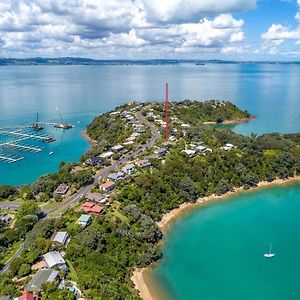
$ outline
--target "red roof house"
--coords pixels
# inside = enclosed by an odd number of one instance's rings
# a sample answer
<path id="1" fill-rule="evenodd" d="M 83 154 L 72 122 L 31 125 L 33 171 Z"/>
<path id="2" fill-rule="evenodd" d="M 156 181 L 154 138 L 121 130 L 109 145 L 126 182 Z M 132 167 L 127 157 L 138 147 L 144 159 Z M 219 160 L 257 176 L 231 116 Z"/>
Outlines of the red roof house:
<path id="1" fill-rule="evenodd" d="M 38 300 L 38 295 L 36 295 L 32 293 L 26 291 L 22 291 L 22 295 L 20 296 L 19 296 L 18 300 Z"/>

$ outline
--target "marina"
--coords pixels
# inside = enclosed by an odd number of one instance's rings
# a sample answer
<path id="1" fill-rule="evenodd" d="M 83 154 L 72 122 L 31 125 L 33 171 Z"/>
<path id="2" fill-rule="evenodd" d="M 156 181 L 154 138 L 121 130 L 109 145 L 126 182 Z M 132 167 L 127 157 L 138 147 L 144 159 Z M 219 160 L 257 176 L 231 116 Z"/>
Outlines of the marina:
<path id="1" fill-rule="evenodd" d="M 26 157 L 20 155 L 19 153 L 30 153 L 35 154 L 43 151 L 44 147 L 39 144 L 44 143 L 50 143 L 55 141 L 55 137 L 50 135 L 45 132 L 39 132 L 44 130 L 44 126 L 52 126 L 56 128 L 63 129 L 67 129 L 74 128 L 73 124 L 66 123 L 44 122 L 39 122 L 38 121 L 28 125 L 19 125 L 5 126 L 0 128 L 0 139 L 6 139 L 3 141 L 0 140 L 0 162 L 7 163 L 14 163 L 22 160 Z"/>

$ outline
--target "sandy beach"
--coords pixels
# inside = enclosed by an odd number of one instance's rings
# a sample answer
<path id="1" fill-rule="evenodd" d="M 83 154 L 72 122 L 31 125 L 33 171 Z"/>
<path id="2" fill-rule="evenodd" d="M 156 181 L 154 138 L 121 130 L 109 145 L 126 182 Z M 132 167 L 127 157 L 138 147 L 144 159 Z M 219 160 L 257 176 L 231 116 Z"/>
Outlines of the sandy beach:
<path id="1" fill-rule="evenodd" d="M 82 136 L 90 143 L 93 145 L 97 144 L 96 143 L 96 141 L 90 138 L 88 134 L 87 135 L 87 130 L 82 130 L 84 131 L 81 131 Z"/>
<path id="2" fill-rule="evenodd" d="M 251 120 L 256 118 L 255 116 L 251 116 L 248 118 L 243 118 L 235 120 L 225 120 L 221 123 L 220 124 L 228 125 L 233 124 L 231 125 L 237 124 L 249 122 Z M 207 121 L 209 122 L 205 122 L 202 124 L 207 125 L 214 125 L 218 123 L 214 121 Z"/>
<path id="3" fill-rule="evenodd" d="M 231 197 L 236 195 L 240 193 L 245 193 L 254 191 L 263 188 L 274 186 L 286 185 L 294 183 L 300 182 L 300 176 L 296 176 L 288 179 L 277 179 L 271 182 L 265 181 L 260 182 L 257 186 L 252 188 L 248 190 L 244 190 L 243 188 L 237 188 L 233 191 L 231 191 L 220 196 L 214 194 L 206 197 L 200 198 L 194 203 L 182 203 L 179 207 L 172 210 L 164 215 L 162 219 L 157 223 L 160 228 L 165 233 L 173 221 L 174 221 L 184 213 L 185 213 L 189 210 L 194 209 L 200 206 L 204 203 L 230 199 Z M 137 269 L 133 272 L 132 280 L 142 299 L 145 300 L 161 300 L 155 297 L 153 292 L 151 292 L 151 287 L 147 283 L 144 278 L 145 274 L 150 267 L 149 268 Z"/>

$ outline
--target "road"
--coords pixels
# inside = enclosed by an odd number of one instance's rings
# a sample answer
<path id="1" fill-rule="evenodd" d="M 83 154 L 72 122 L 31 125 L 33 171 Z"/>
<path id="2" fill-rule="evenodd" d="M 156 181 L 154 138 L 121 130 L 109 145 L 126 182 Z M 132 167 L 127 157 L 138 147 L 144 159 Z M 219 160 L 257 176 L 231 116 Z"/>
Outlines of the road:
<path id="1" fill-rule="evenodd" d="M 151 139 L 145 144 L 122 157 L 111 165 L 101 170 L 96 174 L 95 178 L 94 183 L 87 186 L 83 187 L 70 197 L 53 208 L 52 209 L 44 210 L 45 218 L 55 218 L 59 217 L 70 208 L 76 206 L 79 202 L 86 194 L 90 192 L 93 187 L 96 186 L 101 179 L 106 176 L 115 169 L 126 163 L 135 156 L 139 154 L 149 148 L 153 146 L 157 140 L 162 136 L 156 127 L 156 126 L 149 122 L 143 117 L 140 111 L 136 113 L 137 119 L 151 130 Z M 9 266 L 11 262 L 21 254 L 24 248 L 24 244 L 22 244 L 15 254 L 6 262 L 0 272 L 0 274 L 4 274 L 9 270 Z M 12 204 L 16 204 L 14 201 Z"/>
<path id="2" fill-rule="evenodd" d="M 20 202 L 0 202 L 0 210 L 18 210 L 19 206 L 20 206 Z"/>

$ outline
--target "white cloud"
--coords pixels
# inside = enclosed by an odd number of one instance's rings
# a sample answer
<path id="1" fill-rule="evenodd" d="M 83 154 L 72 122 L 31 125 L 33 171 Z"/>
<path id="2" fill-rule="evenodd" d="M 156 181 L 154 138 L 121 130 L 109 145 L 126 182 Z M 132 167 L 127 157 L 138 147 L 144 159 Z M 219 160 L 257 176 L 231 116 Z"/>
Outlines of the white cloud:
<path id="1" fill-rule="evenodd" d="M 187 52 L 195 50 L 221 52 L 223 48 L 230 47 L 234 48 L 238 44 L 243 42 L 245 38 L 243 30 L 244 20 L 236 19 L 228 12 L 238 12 L 253 8 L 256 4 L 256 0 L 228 0 L 224 1 L 214 0 L 113 0 L 1 0 L 0 7 L 0 34 L 1 38 L 0 49 L 1 53 L 7 56 L 13 56 L 17 53 L 23 56 L 45 55 L 49 53 L 55 55 L 73 55 L 106 58 L 99 55 L 109 56 L 109 51 L 121 57 L 144 52 L 144 56 L 158 55 L 162 57 L 170 55 L 176 52 Z"/>
<path id="2" fill-rule="evenodd" d="M 197 21 L 207 15 L 225 13 L 239 12 L 255 8 L 256 4 L 256 0 L 227 0 L 223 1 L 217 0 L 149 0 L 136 0 L 139 2 L 144 4 L 144 7 L 147 12 L 147 17 L 149 21 L 178 23 L 185 22 Z"/>

